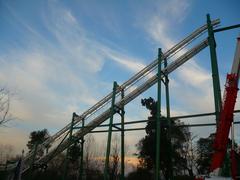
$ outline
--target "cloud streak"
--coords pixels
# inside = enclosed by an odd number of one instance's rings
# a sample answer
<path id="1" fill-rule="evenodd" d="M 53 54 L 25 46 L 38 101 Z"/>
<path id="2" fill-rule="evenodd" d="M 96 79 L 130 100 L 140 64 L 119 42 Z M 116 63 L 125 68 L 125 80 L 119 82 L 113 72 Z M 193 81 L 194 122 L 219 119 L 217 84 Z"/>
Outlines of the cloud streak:
<path id="1" fill-rule="evenodd" d="M 10 7 L 9 10 L 12 14 L 8 20 L 20 23 L 26 35 L 23 37 L 29 40 L 25 48 L 21 48 L 14 46 L 7 52 L 0 54 L 1 65 L 0 70 L 0 78 L 1 82 L 10 88 L 16 90 L 18 98 L 12 101 L 12 114 L 22 120 L 13 123 L 13 126 L 17 126 L 19 130 L 26 134 L 33 130 L 40 129 L 47 127 L 51 133 L 55 132 L 67 124 L 70 120 L 72 112 L 82 112 L 87 108 L 97 102 L 103 94 L 98 90 L 101 83 L 105 84 L 110 83 L 102 81 L 99 77 L 104 64 L 110 61 L 114 62 L 117 66 L 124 67 L 123 71 L 128 71 L 133 73 L 145 66 L 138 58 L 127 55 L 123 55 L 119 49 L 115 49 L 97 41 L 84 29 L 79 20 L 75 18 L 71 11 L 55 2 L 51 2 L 48 7 L 45 15 L 42 15 L 43 24 L 47 32 L 44 33 L 37 30 L 33 25 L 26 22 Z M 11 128 L 5 131 L 6 135 L 11 133 L 11 137 L 18 136 Z M 49 40 L 46 35 L 54 37 Z M 91 87 L 90 84 L 97 84 Z M 22 143 L 22 148 L 25 144 Z M 23 42 L 25 40 L 20 38 Z"/>
<path id="2" fill-rule="evenodd" d="M 102 80 L 101 73 L 111 71 L 103 68 L 107 65 L 115 64 L 120 70 L 121 76 L 116 73 L 111 74 L 119 77 L 118 81 L 125 81 L 124 73 L 134 73 L 142 69 L 145 65 L 143 59 L 129 54 L 126 49 L 120 48 L 115 44 L 111 45 L 98 41 L 96 35 L 84 26 L 80 18 L 75 15 L 73 9 L 66 8 L 64 5 L 57 1 L 49 1 L 39 15 L 41 22 L 42 30 L 40 30 L 32 24 L 27 21 L 13 8 L 9 7 L 11 15 L 6 18 L 8 22 L 20 24 L 19 28 L 24 32 L 23 37 L 19 37 L 21 43 L 12 45 L 6 52 L 1 53 L 0 58 L 0 81 L 5 85 L 17 91 L 19 97 L 12 102 L 12 109 L 14 116 L 18 117 L 22 120 L 15 123 L 19 128 L 21 132 L 15 133 L 13 128 L 5 131 L 7 138 L 7 133 L 11 134 L 11 140 L 15 137 L 22 133 L 21 137 L 26 139 L 30 131 L 47 127 L 52 133 L 57 131 L 70 122 L 71 115 L 74 111 L 78 113 L 82 112 L 95 103 L 104 95 L 106 91 L 111 91 L 112 87 L 108 79 Z M 211 79 L 209 71 L 203 67 L 195 60 L 191 60 L 172 74 L 170 78 L 172 109 L 172 114 L 175 115 L 213 110 Z M 176 43 L 176 38 L 171 31 L 176 25 L 180 25 L 188 14 L 191 5 L 190 1 L 184 0 L 171 0 L 166 3 L 159 4 L 154 1 L 155 6 L 145 11 L 146 13 L 136 17 L 137 21 L 136 23 L 155 47 L 161 45 L 165 51 Z M 135 106 L 141 102 L 134 101 L 128 108 L 132 110 L 128 112 L 130 120 L 137 120 L 146 117 L 146 110 L 142 114 L 137 112 L 144 110 L 140 108 L 136 110 Z M 130 140 L 132 144 L 141 137 L 141 133 L 137 133 L 137 136 L 133 135 Z M 109 26 L 107 30 L 111 29 L 111 23 L 107 22 L 102 22 Z M 103 13 L 103 19 L 107 21 L 108 17 Z M 115 21 L 111 15 L 111 22 Z M 117 22 L 113 27 L 118 27 Z M 23 147 L 26 143 L 20 143 Z"/>

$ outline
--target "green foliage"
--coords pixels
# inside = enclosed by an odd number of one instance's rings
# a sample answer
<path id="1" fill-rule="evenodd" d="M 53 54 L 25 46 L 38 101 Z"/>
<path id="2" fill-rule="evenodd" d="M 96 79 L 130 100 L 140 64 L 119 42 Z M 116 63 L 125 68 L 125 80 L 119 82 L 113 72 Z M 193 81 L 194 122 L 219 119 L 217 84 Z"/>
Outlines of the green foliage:
<path id="1" fill-rule="evenodd" d="M 195 178 L 191 176 L 181 175 L 183 176 L 176 176 L 175 175 L 174 180 L 194 180 Z"/>
<path id="2" fill-rule="evenodd" d="M 200 138 L 197 142 L 197 161 L 196 161 L 198 166 L 197 169 L 199 174 L 207 174 L 209 171 L 211 161 L 211 157 L 213 152 L 213 143 L 215 135 L 216 134 L 211 134 L 209 137 L 205 138 Z"/>
<path id="3" fill-rule="evenodd" d="M 34 149 L 35 145 L 43 143 L 46 139 L 48 139 L 50 135 L 49 134 L 47 130 L 48 129 L 42 129 L 44 130 L 35 131 L 31 132 L 29 137 L 30 139 L 27 144 L 27 146 L 30 152 L 31 151 Z"/>
<path id="4" fill-rule="evenodd" d="M 200 174 L 205 174 L 209 173 L 209 169 L 211 164 L 211 160 L 213 152 L 213 144 L 215 136 L 214 132 L 213 134 L 210 134 L 209 137 L 205 138 L 200 138 L 197 142 L 197 163 L 198 167 L 197 167 L 199 175 Z M 230 157 L 229 152 L 227 152 L 223 163 L 220 175 L 222 176 L 229 177 L 230 175 Z M 229 138 L 228 143 L 228 151 L 230 151 L 231 147 L 231 141 Z M 237 147 L 237 144 L 235 144 L 235 147 Z"/>
<path id="5" fill-rule="evenodd" d="M 80 143 L 76 143 L 72 145 L 69 149 L 69 155 L 68 155 L 70 160 L 73 161 L 77 161 L 79 158 L 81 154 L 81 150 Z"/>
<path id="6" fill-rule="evenodd" d="M 87 170 L 86 171 L 86 179 L 89 180 L 103 180 L 104 178 L 103 174 L 100 170 L 92 168 Z"/>
<path id="7" fill-rule="evenodd" d="M 129 173 L 127 177 L 126 176 L 126 180 L 151 180 L 155 179 L 153 177 L 153 173 L 152 173 L 146 169 L 138 168 L 137 171 L 136 171 Z"/>
<path id="8" fill-rule="evenodd" d="M 161 120 L 161 125 L 160 148 L 160 167 L 165 177 L 168 178 L 169 171 L 170 167 L 170 155 L 172 159 L 173 168 L 177 171 L 175 172 L 180 172 L 185 169 L 187 165 L 187 161 L 185 157 L 186 150 L 183 145 L 187 142 L 188 137 L 190 134 L 188 128 L 179 125 L 183 124 L 178 120 L 171 120 L 169 123 L 166 118 L 162 116 L 160 122 Z M 148 122 L 146 128 L 146 136 L 142 139 L 141 139 L 137 145 L 138 151 L 139 151 L 138 158 L 141 159 L 140 166 L 145 169 L 152 170 L 156 163 L 155 154 L 156 156 L 156 128 L 157 102 L 151 97 L 147 99 L 142 99 L 142 105 L 146 107 L 150 111 L 150 115 L 148 118 Z M 171 128 L 171 134 L 169 134 L 170 126 Z M 171 141 L 170 137 L 171 135 Z"/>
<path id="9" fill-rule="evenodd" d="M 231 167 L 230 162 L 231 164 L 230 156 L 229 152 L 227 152 L 225 157 L 224 160 L 223 165 L 221 169 L 220 175 L 224 177 L 230 177 L 231 173 L 230 174 L 231 170 Z"/>
<path id="10" fill-rule="evenodd" d="M 39 171 L 34 173 L 31 178 L 31 179 L 36 180 L 44 180 L 42 179 L 47 180 L 56 180 L 60 179 L 58 180 L 62 179 L 62 175 L 56 172 L 58 171 L 54 170 L 50 169 L 52 170 L 47 170 L 43 172 Z"/>

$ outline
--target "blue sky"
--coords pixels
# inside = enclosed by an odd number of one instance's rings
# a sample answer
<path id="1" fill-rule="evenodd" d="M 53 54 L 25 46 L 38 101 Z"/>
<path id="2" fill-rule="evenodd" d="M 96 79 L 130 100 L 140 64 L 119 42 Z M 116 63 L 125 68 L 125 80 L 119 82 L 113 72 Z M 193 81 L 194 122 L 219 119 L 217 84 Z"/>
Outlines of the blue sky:
<path id="1" fill-rule="evenodd" d="M 70 121 L 72 112 L 76 112 L 79 114 L 98 101 L 112 89 L 112 84 L 114 80 L 121 84 L 138 71 L 157 57 L 157 48 L 160 47 L 165 51 L 194 30 L 206 23 L 206 14 L 210 12 L 212 19 L 220 18 L 222 27 L 240 23 L 240 15 L 238 11 L 240 4 L 239 0 L 223 1 L 191 0 L 147 1 L 113 1 L 107 0 L 97 1 L 68 1 L 48 0 L 36 1 L 24 0 L 20 1 L 10 0 L 6 1 L 0 0 L 0 79 L 0 86 L 7 88 L 15 94 L 11 102 L 11 113 L 18 119 L 9 124 L 8 128 L 0 128 L 1 143 L 12 143 L 18 151 L 25 146 L 29 133 L 34 130 L 46 128 L 52 133 L 60 129 Z M 172 115 L 208 112 L 213 112 L 213 106 L 209 51 L 207 48 L 189 62 L 170 75 L 170 86 Z M 230 69 L 235 49 L 236 39 L 240 31 L 239 29 L 216 34 L 219 67 L 222 90 L 225 80 L 225 76 Z M 147 112 L 140 104 L 140 99 L 144 97 L 155 96 L 155 86 L 127 106 L 127 117 L 129 121 L 147 118 Z M 137 132 L 128 134 L 128 143 L 134 145 L 145 132 Z M 192 128 L 194 133 L 205 136 L 213 129 L 209 128 Z M 203 118 L 200 122 L 209 122 L 213 118 Z M 239 101 L 236 107 L 240 108 Z"/>

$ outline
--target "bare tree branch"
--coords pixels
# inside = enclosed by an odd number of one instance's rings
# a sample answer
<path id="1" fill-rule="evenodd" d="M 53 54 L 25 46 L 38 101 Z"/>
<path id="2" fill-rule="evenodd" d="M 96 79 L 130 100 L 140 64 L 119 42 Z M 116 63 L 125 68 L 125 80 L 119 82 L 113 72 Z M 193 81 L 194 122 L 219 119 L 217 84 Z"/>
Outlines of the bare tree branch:
<path id="1" fill-rule="evenodd" d="M 7 90 L 3 88 L 0 88 L 0 126 L 3 126 L 8 122 L 12 120 L 14 119 L 11 117 L 10 110 L 10 92 Z"/>

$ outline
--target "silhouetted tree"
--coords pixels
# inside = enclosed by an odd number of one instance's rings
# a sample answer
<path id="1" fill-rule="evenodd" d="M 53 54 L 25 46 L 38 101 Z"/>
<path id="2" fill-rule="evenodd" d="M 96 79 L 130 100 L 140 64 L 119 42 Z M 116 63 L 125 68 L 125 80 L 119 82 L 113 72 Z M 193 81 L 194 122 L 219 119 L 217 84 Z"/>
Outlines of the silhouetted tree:
<path id="1" fill-rule="evenodd" d="M 194 143 L 194 139 L 198 136 L 192 136 L 192 133 L 190 133 L 189 137 L 188 135 L 187 143 L 185 143 L 185 147 L 186 151 L 185 158 L 187 161 L 187 169 L 189 176 L 193 177 L 194 176 L 194 172 L 197 168 L 197 158 L 195 153 L 197 148 L 196 145 L 196 143 Z"/>
<path id="2" fill-rule="evenodd" d="M 119 173 L 119 165 L 120 159 L 119 155 L 120 151 L 119 143 L 120 141 L 119 136 L 115 135 L 113 138 L 112 143 L 112 147 L 111 147 L 112 149 L 110 165 L 110 179 L 113 180 L 118 179 Z"/>
<path id="3" fill-rule="evenodd" d="M 35 146 L 40 144 L 44 142 L 44 141 L 50 137 L 49 133 L 48 133 L 47 129 L 42 129 L 44 130 L 35 131 L 31 132 L 29 137 L 30 139 L 27 144 L 27 146 L 29 150 L 29 152 L 34 150 L 34 148 Z M 44 153 L 43 151 L 39 151 L 38 154 L 40 156 Z M 45 148 L 47 148 L 51 147 L 49 146 L 47 147 Z"/>
<path id="4" fill-rule="evenodd" d="M 69 157 L 72 162 L 77 161 L 78 161 L 80 156 L 81 150 L 80 143 L 74 143 L 69 149 Z"/>
<path id="5" fill-rule="evenodd" d="M 196 152 L 197 156 L 197 169 L 199 174 L 205 174 L 209 172 L 209 171 L 211 160 L 212 155 L 213 151 L 213 143 L 215 135 L 216 134 L 211 134 L 209 137 L 205 138 L 200 138 L 197 142 L 197 148 Z"/>
<path id="6" fill-rule="evenodd" d="M 103 152 L 102 151 L 104 150 L 98 147 L 98 142 L 97 142 L 92 134 L 88 134 L 84 139 L 85 139 L 84 146 L 84 168 L 84 177 L 88 180 L 99 180 L 103 179 L 103 175 L 101 171 L 102 167 L 102 163 L 100 159 L 98 158 L 103 156 L 103 154 L 98 154 Z"/>
<path id="7" fill-rule="evenodd" d="M 147 169 L 140 168 L 139 167 L 136 171 L 132 172 L 127 175 L 126 180 L 145 180 L 149 179 L 147 180 L 153 179 L 153 174 L 148 171 Z"/>
<path id="8" fill-rule="evenodd" d="M 169 165 L 170 159 L 170 152 L 171 154 L 172 162 L 174 170 L 175 170 L 175 174 L 180 174 L 185 168 L 186 170 L 187 162 L 184 153 L 186 153 L 186 149 L 184 147 L 184 143 L 186 143 L 189 135 L 189 131 L 188 128 L 179 125 L 184 125 L 178 120 L 170 120 L 171 130 L 171 141 L 170 141 L 168 132 L 169 128 L 169 123 L 165 117 L 161 116 L 161 126 L 160 147 L 160 167 L 162 172 L 166 179 L 168 179 L 170 164 Z M 150 115 L 148 118 L 148 122 L 146 128 L 146 136 L 142 139 L 140 141 L 137 145 L 139 152 L 138 157 L 141 161 L 141 166 L 146 169 L 151 170 L 153 169 L 156 163 L 155 154 L 156 156 L 156 130 L 157 108 L 157 102 L 151 97 L 147 99 L 142 99 L 141 103 L 150 111 Z M 172 148 L 169 148 L 171 142 Z"/>
<path id="9" fill-rule="evenodd" d="M 213 133 L 208 136 L 210 137 L 204 138 L 200 138 L 197 142 L 197 148 L 196 152 L 197 158 L 197 169 L 199 174 L 205 174 L 209 173 L 209 169 L 211 164 L 211 160 L 213 152 L 213 144 L 215 136 L 215 133 Z M 223 164 L 221 168 L 220 176 L 221 175 L 227 177 L 231 176 L 230 175 L 230 155 L 231 145 L 232 143 L 230 139 L 228 141 L 228 147 Z M 237 144 L 235 144 L 235 147 L 237 147 Z"/>

